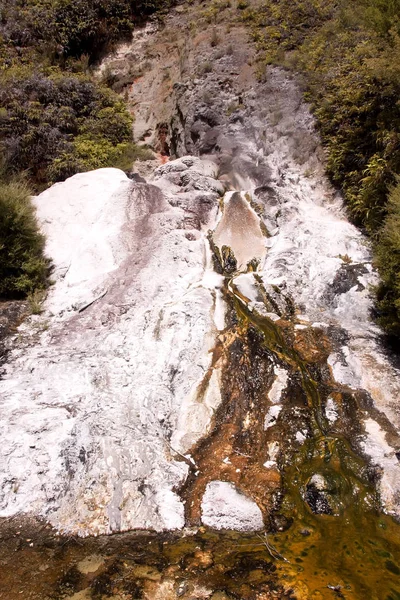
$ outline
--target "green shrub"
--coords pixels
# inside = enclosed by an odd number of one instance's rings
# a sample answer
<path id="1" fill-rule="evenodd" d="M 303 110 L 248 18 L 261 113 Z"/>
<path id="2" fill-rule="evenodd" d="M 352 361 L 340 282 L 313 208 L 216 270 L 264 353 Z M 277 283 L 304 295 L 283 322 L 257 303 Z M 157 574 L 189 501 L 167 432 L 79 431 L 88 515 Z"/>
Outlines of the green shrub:
<path id="1" fill-rule="evenodd" d="M 200 76 L 209 73 L 211 73 L 213 69 L 212 64 L 208 61 L 207 61 L 198 66 L 198 71 Z"/>
<path id="2" fill-rule="evenodd" d="M 29 190 L 23 182 L 15 182 L 17 175 L 24 172 L 35 190 L 41 190 L 56 181 L 60 181 L 78 172 L 108 166 L 130 169 L 134 160 L 153 157 L 147 148 L 139 148 L 132 143 L 132 118 L 122 100 L 111 90 L 95 81 L 89 76 L 89 66 L 117 41 L 131 33 L 135 24 L 144 20 L 147 15 L 169 6 L 172 0 L 0 0 L 0 153 L 7 169 L 15 177 L 13 182 L 7 182 L 0 172 L 0 297 L 22 297 L 28 295 L 36 311 L 40 310 L 35 290 L 45 288 L 48 264 L 43 257 L 43 239 L 37 229 L 34 212 L 29 199 Z M 133 65 L 128 81 L 136 71 Z"/>
<path id="3" fill-rule="evenodd" d="M 0 298 L 20 298 L 32 293 L 34 289 L 44 289 L 46 285 L 49 265 L 43 255 L 44 245 L 44 238 L 39 232 L 35 216 L 35 212 L 30 200 L 30 192 L 25 183 L 14 181 L 8 183 L 1 180 L 0 185 Z"/>
<path id="4" fill-rule="evenodd" d="M 170 0 L 0 0 L 0 33 L 3 38 L 3 43 L 15 54 L 28 56 L 32 50 L 53 60 L 63 61 L 69 57 L 79 58 L 84 54 L 88 56 L 91 62 L 97 59 L 103 50 L 121 38 L 130 34 L 135 23 L 141 22 L 145 17 L 160 9 L 167 8 L 170 4 Z"/>
<path id="5" fill-rule="evenodd" d="M 107 88 L 103 88 L 84 75 L 73 75 L 56 72 L 49 76 L 40 73 L 28 74 L 22 69 L 10 69 L 0 79 L 0 142 L 6 162 L 14 172 L 27 171 L 32 181 L 40 188 L 51 182 L 58 181 L 79 171 L 84 170 L 86 165 L 90 168 L 112 164 L 116 156 L 121 156 L 130 143 L 132 135 L 132 119 L 120 98 Z M 85 150 L 89 145 L 93 153 L 93 159 L 89 158 L 90 151 Z"/>
<path id="6" fill-rule="evenodd" d="M 136 146 L 131 143 L 124 143 L 114 144 L 108 140 L 103 138 L 94 139 L 83 135 L 75 138 L 70 151 L 62 153 L 61 155 L 53 160 L 49 168 L 49 176 L 54 182 L 63 180 L 79 172 L 84 172 L 100 168 L 109 167 L 115 167 L 124 170 L 129 170 L 132 166 L 137 154 Z"/>
<path id="7" fill-rule="evenodd" d="M 378 289 L 377 295 L 378 299 L 377 307 L 379 312 L 379 320 L 388 332 L 395 335 L 400 336 L 400 179 L 397 185 L 393 186 L 389 194 L 388 209 L 388 213 L 377 246 L 377 261 L 381 276 L 382 282 Z"/>

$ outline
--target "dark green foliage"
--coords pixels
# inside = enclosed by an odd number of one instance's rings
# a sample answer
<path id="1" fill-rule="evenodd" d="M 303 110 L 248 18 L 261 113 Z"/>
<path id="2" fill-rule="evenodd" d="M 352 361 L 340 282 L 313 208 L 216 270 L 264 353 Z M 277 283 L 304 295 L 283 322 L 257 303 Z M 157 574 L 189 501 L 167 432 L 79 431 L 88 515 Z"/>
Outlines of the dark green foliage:
<path id="1" fill-rule="evenodd" d="M 132 31 L 134 25 L 155 11 L 169 6 L 170 0 L 0 0 L 0 32 L 6 45 L 11 49 L 18 48 L 18 53 L 27 54 L 26 48 L 60 60 L 70 57 L 79 57 L 84 54 L 88 55 L 91 61 L 96 59 L 103 50 L 111 44 Z"/>
<path id="2" fill-rule="evenodd" d="M 48 271 L 48 262 L 43 258 L 44 238 L 38 231 L 34 209 L 30 201 L 29 189 L 23 182 L 13 181 L 8 183 L 0 182 L 0 298 L 22 297 L 36 289 L 45 288 Z"/>
<path id="3" fill-rule="evenodd" d="M 241 17 L 252 26 L 253 35 L 266 62 L 285 65 L 303 73 L 307 90 L 306 97 L 312 104 L 327 153 L 327 168 L 333 182 L 342 189 L 353 220 L 365 228 L 374 239 L 379 258 L 378 262 L 384 282 L 379 293 L 379 307 L 382 323 L 392 331 L 396 330 L 400 335 L 400 287 L 397 281 L 400 263 L 394 259 L 386 270 L 380 249 L 384 254 L 400 247 L 400 239 L 393 235 L 394 222 L 398 226 L 391 203 L 390 213 L 383 230 L 382 226 L 388 211 L 388 193 L 400 171 L 400 0 L 265 0 L 254 8 L 247 8 Z"/>
<path id="4" fill-rule="evenodd" d="M 132 119 L 121 99 L 86 74 L 90 62 L 96 60 L 104 49 L 131 32 L 134 24 L 159 8 L 168 6 L 171 0 L 0 0 L 0 149 L 9 169 L 16 173 L 25 171 L 36 189 L 42 189 L 50 183 L 62 180 L 77 172 L 107 166 L 131 168 L 130 161 L 136 151 L 131 139 Z"/>
<path id="5" fill-rule="evenodd" d="M 381 276 L 382 282 L 378 290 L 378 309 L 381 315 L 380 320 L 383 326 L 391 333 L 400 336 L 400 179 L 396 186 L 393 187 L 389 195 L 388 210 L 388 214 L 377 245 L 377 258 Z"/>
<path id="6" fill-rule="evenodd" d="M 59 73 L 49 76 L 39 73 L 28 75 L 25 70 L 10 69 L 0 80 L 0 137 L 3 154 L 8 165 L 15 172 L 27 170 L 31 179 L 39 186 L 52 182 L 61 180 L 77 172 L 100 166 L 118 165 L 118 159 L 130 148 L 132 120 L 121 100 L 109 90 L 101 87 L 83 75 L 73 75 Z M 64 167 L 60 168 L 60 157 L 64 157 Z"/>

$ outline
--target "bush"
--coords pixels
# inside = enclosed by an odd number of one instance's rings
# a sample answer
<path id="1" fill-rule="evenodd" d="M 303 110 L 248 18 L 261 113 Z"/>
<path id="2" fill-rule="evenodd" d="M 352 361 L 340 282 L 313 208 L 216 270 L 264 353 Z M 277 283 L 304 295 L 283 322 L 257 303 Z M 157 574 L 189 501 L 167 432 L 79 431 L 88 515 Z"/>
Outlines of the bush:
<path id="1" fill-rule="evenodd" d="M 0 298 L 18 298 L 23 297 L 37 289 L 45 289 L 49 266 L 47 260 L 43 257 L 44 243 L 44 238 L 39 232 L 35 216 L 35 212 L 30 200 L 30 192 L 25 183 L 16 181 L 8 182 L 0 181 Z"/>
<path id="2" fill-rule="evenodd" d="M 132 133 L 132 120 L 121 99 L 108 89 L 100 86 L 84 75 L 70 75 L 57 72 L 49 76 L 39 73 L 27 75 L 25 71 L 20 69 L 10 69 L 0 80 L 0 104 L 2 108 L 0 115 L 0 142 L 6 162 L 14 172 L 28 171 L 30 177 L 38 188 L 43 188 L 46 184 L 60 180 L 79 171 L 85 170 L 88 163 L 92 169 L 104 163 L 111 166 L 116 156 L 120 156 L 131 141 Z M 93 161 L 88 155 L 93 151 Z"/>
<path id="3" fill-rule="evenodd" d="M 54 60 L 62 61 L 69 57 L 79 58 L 83 54 L 87 54 L 91 62 L 97 59 L 102 51 L 119 39 L 130 34 L 134 25 L 155 11 L 169 6 L 169 0 L 0 0 L 0 33 L 9 49 L 28 55 L 29 51 L 33 50 Z"/>
<path id="4" fill-rule="evenodd" d="M 151 153 L 147 150 L 140 150 L 132 142 L 132 118 L 123 102 L 114 92 L 91 79 L 88 74 L 89 66 L 118 40 L 130 34 L 134 25 L 156 10 L 169 6 L 171 0 L 0 0 L 0 152 L 7 169 L 15 177 L 24 172 L 35 190 L 42 190 L 53 182 L 62 180 L 78 172 L 108 166 L 130 169 L 134 160 Z M 38 232 L 33 209 L 29 201 L 29 191 L 22 180 L 7 182 L 0 172 L 0 297 L 22 297 L 44 287 L 46 282 L 47 264 L 43 256 L 43 238 Z"/>
<path id="5" fill-rule="evenodd" d="M 84 172 L 105 167 L 115 167 L 126 171 L 130 169 L 137 155 L 136 146 L 131 143 L 126 143 L 114 144 L 105 138 L 95 139 L 83 135 L 75 138 L 71 150 L 63 153 L 58 157 L 53 160 L 48 170 L 49 177 L 54 181 L 61 181 L 73 175 L 78 172 Z"/>
<path id="6" fill-rule="evenodd" d="M 388 213 L 377 246 L 377 260 L 380 271 L 382 282 L 378 289 L 377 297 L 378 299 L 377 308 L 379 312 L 379 321 L 389 333 L 400 336 L 400 179 L 397 185 L 393 186 L 390 192 L 388 204 Z"/>

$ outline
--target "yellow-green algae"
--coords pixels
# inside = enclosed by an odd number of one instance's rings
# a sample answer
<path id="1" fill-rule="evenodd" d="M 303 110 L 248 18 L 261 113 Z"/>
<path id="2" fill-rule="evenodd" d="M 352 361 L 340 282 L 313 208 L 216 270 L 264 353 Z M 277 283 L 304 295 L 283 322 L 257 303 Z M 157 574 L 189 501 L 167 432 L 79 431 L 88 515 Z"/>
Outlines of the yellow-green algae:
<path id="1" fill-rule="evenodd" d="M 279 578 L 292 586 L 299 598 L 330 598 L 329 590 L 338 597 L 377 600 L 400 600 L 400 525 L 390 517 L 381 513 L 375 488 L 365 475 L 366 469 L 365 459 L 355 453 L 347 439 L 337 434 L 328 433 L 327 421 L 323 413 L 317 384 L 310 375 L 307 366 L 294 349 L 288 346 L 281 329 L 270 319 L 249 310 L 245 302 L 236 295 L 233 303 L 241 324 L 254 326 L 263 333 L 265 345 L 290 366 L 297 368 L 301 372 L 302 382 L 314 419 L 313 436 L 305 441 L 300 452 L 294 454 L 292 463 L 283 467 L 285 495 L 281 511 L 294 521 L 287 531 L 275 534 L 270 541 L 285 560 L 277 560 Z M 336 516 L 313 513 L 304 500 L 303 495 L 307 481 L 316 473 L 321 474 L 325 479 L 331 482 L 339 499 Z"/>

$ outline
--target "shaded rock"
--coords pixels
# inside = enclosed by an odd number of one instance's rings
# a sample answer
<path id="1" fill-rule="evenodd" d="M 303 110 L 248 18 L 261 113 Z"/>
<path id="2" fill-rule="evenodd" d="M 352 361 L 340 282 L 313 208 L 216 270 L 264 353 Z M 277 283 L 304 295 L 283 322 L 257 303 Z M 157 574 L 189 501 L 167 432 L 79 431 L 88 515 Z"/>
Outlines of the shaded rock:
<path id="1" fill-rule="evenodd" d="M 130 172 L 132 173 L 128 173 L 127 175 L 129 179 L 138 183 L 146 183 L 146 179 L 140 175 L 141 174 L 134 172 Z"/>
<path id="2" fill-rule="evenodd" d="M 221 249 L 221 264 L 223 272 L 227 274 L 231 274 L 237 270 L 237 261 L 235 257 L 234 253 L 230 247 L 223 245 Z"/>
<path id="3" fill-rule="evenodd" d="M 256 188 L 253 193 L 256 199 L 260 200 L 266 205 L 271 207 L 274 206 L 279 205 L 279 201 L 276 189 L 271 186 L 265 185 Z"/>
<path id="4" fill-rule="evenodd" d="M 306 487 L 305 499 L 314 514 L 319 514 L 332 515 L 337 514 L 338 502 L 337 493 L 338 491 L 333 481 L 328 481 L 325 477 L 320 474 L 314 474 L 309 481 Z"/>
<path id="5" fill-rule="evenodd" d="M 200 120 L 205 123 L 211 127 L 217 126 L 220 122 L 220 118 L 216 111 L 208 107 L 201 107 L 197 109 L 197 110 L 194 116 L 194 121 Z"/>
<path id="6" fill-rule="evenodd" d="M 224 186 L 218 181 L 211 177 L 208 177 L 201 175 L 194 171 L 190 170 L 182 174 L 181 179 L 181 185 L 184 186 L 186 191 L 193 189 L 197 190 L 210 191 L 218 193 L 219 195 L 223 195 L 224 191 Z"/>
<path id="7" fill-rule="evenodd" d="M 220 133 L 220 129 L 209 129 L 204 135 L 201 140 L 199 147 L 199 154 L 206 154 L 210 153 L 214 151 L 218 151 L 217 145 Z"/>
<path id="8" fill-rule="evenodd" d="M 360 292 L 365 289 L 365 285 L 361 282 L 360 278 L 368 272 L 368 270 L 364 264 L 360 263 L 354 264 L 343 264 L 337 272 L 331 285 L 327 290 L 325 296 L 328 302 L 332 302 L 336 296 L 347 293 L 353 288 Z"/>

